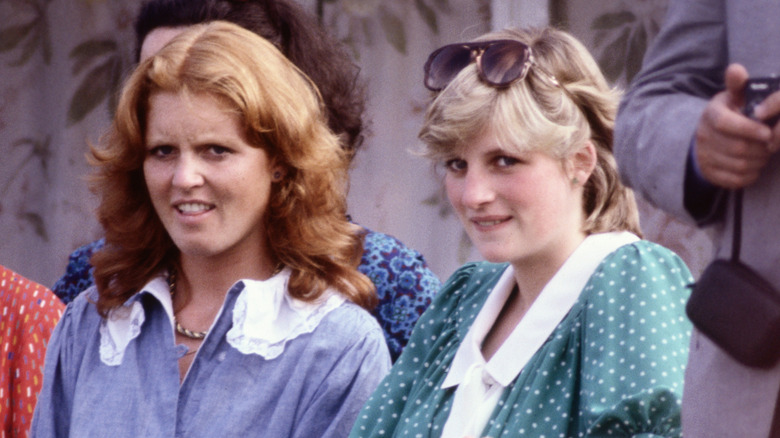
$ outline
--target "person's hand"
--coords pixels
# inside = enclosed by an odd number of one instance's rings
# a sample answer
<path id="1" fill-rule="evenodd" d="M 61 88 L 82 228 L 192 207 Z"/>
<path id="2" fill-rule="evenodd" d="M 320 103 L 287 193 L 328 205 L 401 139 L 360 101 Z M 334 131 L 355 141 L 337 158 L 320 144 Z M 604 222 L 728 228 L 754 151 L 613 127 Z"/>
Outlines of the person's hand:
<path id="1" fill-rule="evenodd" d="M 769 96 L 760 104 L 754 109 L 754 115 L 760 120 L 766 120 L 780 114 L 780 92 L 775 92 Z M 772 126 L 772 138 L 769 143 L 769 150 L 772 154 L 780 149 L 780 122 Z"/>
<path id="2" fill-rule="evenodd" d="M 780 127 L 775 127 L 776 135 L 766 125 L 745 116 L 740 112 L 743 102 L 743 89 L 749 75 L 744 67 L 738 64 L 731 64 L 725 72 L 726 89 L 713 97 L 708 104 L 697 127 L 694 152 L 696 160 L 703 177 L 714 185 L 729 189 L 742 188 L 755 182 L 772 154 L 780 145 Z M 780 93 L 775 93 L 756 109 L 757 118 L 767 118 L 780 110 Z"/>

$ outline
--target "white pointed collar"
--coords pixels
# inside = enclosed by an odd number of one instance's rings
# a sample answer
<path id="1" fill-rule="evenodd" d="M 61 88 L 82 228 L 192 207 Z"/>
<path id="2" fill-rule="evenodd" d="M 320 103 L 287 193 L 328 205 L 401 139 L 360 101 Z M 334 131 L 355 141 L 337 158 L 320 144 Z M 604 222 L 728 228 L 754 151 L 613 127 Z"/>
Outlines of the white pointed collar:
<path id="1" fill-rule="evenodd" d="M 484 371 L 490 378 L 503 387 L 507 386 L 517 377 L 528 362 L 543 344 L 573 306 L 590 277 L 604 258 L 621 246 L 640 240 L 637 236 L 628 232 L 612 232 L 587 236 L 548 283 L 509 336 L 489 361 L 485 362 L 481 352 L 481 345 L 486 335 L 496 320 L 514 285 L 514 270 L 510 265 L 501 276 L 457 351 L 442 388 L 457 386 L 463 381 L 470 367 L 476 363 L 484 364 Z"/>

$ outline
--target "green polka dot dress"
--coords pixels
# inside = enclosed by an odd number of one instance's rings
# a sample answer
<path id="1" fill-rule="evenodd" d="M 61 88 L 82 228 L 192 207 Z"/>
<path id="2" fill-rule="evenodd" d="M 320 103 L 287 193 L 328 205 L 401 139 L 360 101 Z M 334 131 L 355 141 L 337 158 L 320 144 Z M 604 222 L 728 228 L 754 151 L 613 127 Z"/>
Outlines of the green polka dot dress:
<path id="1" fill-rule="evenodd" d="M 648 241 L 638 241 L 619 248 L 604 259 L 590 277 L 575 304 L 510 386 L 505 389 L 481 436 L 494 438 L 507 437 L 553 438 L 605 436 L 677 437 L 681 436 L 680 403 L 691 326 L 683 311 L 689 292 L 687 286 L 693 279 L 683 260 L 667 249 Z M 468 264 L 456 271 L 418 322 L 406 350 L 363 408 L 349 437 L 440 437 L 452 405 L 455 388 L 441 389 L 455 354 L 492 288 L 508 265 L 481 262 Z"/>

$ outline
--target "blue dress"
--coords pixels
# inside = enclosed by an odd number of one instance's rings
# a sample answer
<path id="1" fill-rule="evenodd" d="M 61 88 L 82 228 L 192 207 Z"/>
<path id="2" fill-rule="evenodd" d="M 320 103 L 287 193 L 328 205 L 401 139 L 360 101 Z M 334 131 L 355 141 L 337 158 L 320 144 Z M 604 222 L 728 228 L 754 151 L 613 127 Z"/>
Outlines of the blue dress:
<path id="1" fill-rule="evenodd" d="M 429 305 L 441 286 L 440 280 L 428 267 L 422 255 L 393 237 L 364 228 L 364 252 L 358 269 L 364 274 L 369 277 L 376 287 L 379 303 L 372 313 L 382 327 L 393 362 L 399 356 L 407 343 L 413 328 L 419 317 Z M 89 261 L 92 255 L 104 246 L 105 240 L 101 239 L 76 249 L 69 257 L 66 273 L 53 285 L 53 292 L 65 303 L 69 303 L 80 293 L 93 285 L 92 268 Z"/>
<path id="2" fill-rule="evenodd" d="M 266 298 L 264 306 L 256 303 L 269 291 L 264 282 L 238 281 L 229 291 L 217 319 L 198 350 L 182 383 L 177 360 L 188 352 L 184 345 L 175 345 L 170 294 L 163 276 L 153 280 L 106 320 L 100 317 L 91 301 L 96 298 L 96 288 L 89 289 L 69 304 L 51 339 L 45 363 L 43 386 L 33 420 L 33 437 L 175 437 L 345 437 L 363 404 L 391 364 L 380 328 L 368 312 L 334 294 L 323 304 L 293 303 L 289 308 L 299 314 L 310 308 L 303 324 L 289 325 L 290 317 L 282 318 L 286 324 L 267 323 L 275 319 L 260 317 L 288 298 Z M 281 337 L 269 339 L 268 332 L 283 333 Z"/>

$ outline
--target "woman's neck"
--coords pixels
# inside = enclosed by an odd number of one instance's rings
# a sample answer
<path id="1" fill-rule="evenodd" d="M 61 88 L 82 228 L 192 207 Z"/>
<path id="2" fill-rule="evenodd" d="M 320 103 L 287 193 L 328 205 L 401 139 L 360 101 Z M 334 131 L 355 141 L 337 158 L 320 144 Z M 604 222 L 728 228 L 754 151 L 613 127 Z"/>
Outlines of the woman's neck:
<path id="1" fill-rule="evenodd" d="M 229 289 L 235 282 L 241 279 L 249 279 L 262 280 L 270 277 L 275 270 L 277 264 L 271 256 L 269 251 L 259 248 L 250 254 L 245 253 L 229 253 L 222 254 L 217 257 L 203 257 L 184 254 L 180 255 L 180 273 L 178 273 L 180 287 L 189 298 L 217 299 L 221 302 Z"/>
<path id="2" fill-rule="evenodd" d="M 584 234 L 566 242 L 555 250 L 544 256 L 539 255 L 512 263 L 516 285 L 512 291 L 493 325 L 483 341 L 481 349 L 484 358 L 487 362 L 502 345 L 522 319 L 546 285 L 550 281 L 585 238 Z"/>
<path id="3" fill-rule="evenodd" d="M 585 239 L 585 234 L 581 233 L 557 246 L 555 250 L 542 254 L 511 263 L 515 271 L 514 275 L 518 288 L 518 293 L 528 308 L 536 299 L 544 288 L 560 269 L 566 261 Z"/>

